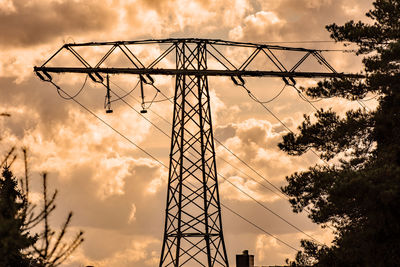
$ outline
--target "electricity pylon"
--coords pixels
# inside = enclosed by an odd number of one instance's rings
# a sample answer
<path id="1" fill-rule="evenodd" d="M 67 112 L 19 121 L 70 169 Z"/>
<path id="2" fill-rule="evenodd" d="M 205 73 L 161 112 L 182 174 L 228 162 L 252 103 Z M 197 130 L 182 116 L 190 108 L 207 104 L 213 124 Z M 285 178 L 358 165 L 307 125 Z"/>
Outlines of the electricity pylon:
<path id="1" fill-rule="evenodd" d="M 235 84 L 244 86 L 244 77 L 281 77 L 286 84 L 295 85 L 294 77 L 357 77 L 357 75 L 348 75 L 336 72 L 317 50 L 218 40 L 185 38 L 186 39 L 168 39 L 72 44 L 66 44 L 62 47 L 40 67 L 35 67 L 34 70 L 41 79 L 53 83 L 51 73 L 85 73 L 94 81 L 103 84 L 107 89 L 106 98 L 110 99 L 109 74 L 139 74 L 141 83 L 154 84 L 153 75 L 174 75 L 176 79 L 168 183 L 164 235 L 159 267 L 193 266 L 222 267 L 229 267 L 222 227 L 214 144 L 208 83 L 208 76 L 229 76 Z M 166 44 L 169 46 L 146 67 L 131 48 L 136 45 L 146 45 L 148 44 Z M 76 47 L 98 47 L 105 46 L 110 48 L 94 67 L 76 51 Z M 249 48 L 251 53 L 238 68 L 223 54 L 222 46 Z M 84 66 L 80 67 L 49 67 L 48 64 L 63 50 L 69 51 Z M 301 53 L 302 57 L 291 69 L 287 69 L 274 53 L 278 51 L 289 51 Z M 327 68 L 328 72 L 300 72 L 296 71 L 309 56 L 313 56 L 318 62 Z M 129 67 L 103 67 L 104 63 L 116 50 L 131 63 Z M 262 55 L 275 69 L 250 70 L 248 66 Z M 165 61 L 175 53 L 175 68 L 158 67 L 161 61 Z M 207 68 L 208 57 L 212 58 L 221 67 Z M 110 100 L 106 110 L 110 112 Z M 107 81 L 103 82 L 105 73 Z"/>

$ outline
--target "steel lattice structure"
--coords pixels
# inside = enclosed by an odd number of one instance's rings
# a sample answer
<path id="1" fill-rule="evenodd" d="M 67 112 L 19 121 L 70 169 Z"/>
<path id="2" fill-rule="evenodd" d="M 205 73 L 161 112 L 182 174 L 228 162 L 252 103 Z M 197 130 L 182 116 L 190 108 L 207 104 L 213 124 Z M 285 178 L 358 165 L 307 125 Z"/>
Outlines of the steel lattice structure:
<path id="1" fill-rule="evenodd" d="M 186 39 L 172 39 L 66 44 L 41 66 L 33 69 L 42 80 L 53 82 L 50 73 L 86 73 L 93 80 L 102 84 L 109 89 L 108 74 L 138 74 L 142 82 L 153 84 L 154 80 L 151 75 L 175 75 L 176 81 L 174 99 L 173 121 L 170 156 L 164 236 L 159 267 L 193 266 L 222 267 L 229 267 L 223 234 L 217 175 L 208 83 L 208 76 L 230 76 L 235 84 L 244 85 L 244 77 L 270 76 L 282 78 L 286 84 L 295 84 L 294 77 L 360 77 L 336 72 L 322 56 L 319 50 L 285 47 L 260 44 L 224 41 L 220 40 L 184 38 Z M 133 51 L 132 45 L 167 44 L 167 48 L 146 67 Z M 98 47 L 101 46 L 110 47 L 94 67 L 75 49 L 79 47 Z M 249 49 L 249 54 L 238 68 L 224 55 L 223 48 L 228 46 Z M 47 66 L 63 50 L 69 51 L 81 63 L 82 67 Z M 301 58 L 291 69 L 285 67 L 275 54 L 276 51 L 290 51 L 303 54 Z M 310 55 L 329 70 L 326 72 L 300 72 L 296 71 Z M 112 67 L 104 66 L 106 61 L 116 50 L 131 63 L 129 67 Z M 261 55 L 276 68 L 274 69 L 254 70 L 248 69 L 252 62 Z M 175 53 L 175 68 L 158 67 L 160 63 Z M 212 58 L 220 67 L 208 68 L 208 58 Z M 107 80 L 105 83 L 103 74 L 107 74 Z M 108 98 L 111 91 L 107 90 Z"/>
<path id="2" fill-rule="evenodd" d="M 160 266 L 182 266 L 186 264 L 192 265 L 193 261 L 203 266 L 229 266 L 223 237 L 217 178 L 210 105 L 210 97 L 208 87 L 208 79 L 206 75 L 189 75 L 177 74 L 176 79 L 176 84 L 174 104 L 173 127 L 171 142 L 171 147 L 165 230 Z M 184 42 L 177 47 L 177 69 L 207 70 L 206 47 L 205 43 L 198 43 L 193 48 Z"/>

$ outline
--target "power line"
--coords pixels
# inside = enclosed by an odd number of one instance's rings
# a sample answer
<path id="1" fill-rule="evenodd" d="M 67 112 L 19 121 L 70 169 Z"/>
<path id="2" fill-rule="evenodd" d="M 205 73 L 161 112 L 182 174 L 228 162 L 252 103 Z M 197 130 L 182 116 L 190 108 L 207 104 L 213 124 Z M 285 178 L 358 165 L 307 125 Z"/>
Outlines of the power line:
<path id="1" fill-rule="evenodd" d="M 297 252 L 299 252 L 299 250 L 295 248 L 286 242 L 280 239 L 274 235 L 268 232 L 259 226 L 247 219 L 245 217 L 234 211 L 233 210 L 222 203 L 220 203 L 221 205 L 222 206 L 245 221 L 261 231 L 265 233 L 275 239 L 282 243 L 288 247 L 296 251 Z"/>
<path id="2" fill-rule="evenodd" d="M 279 192 L 286 198 L 284 199 L 288 199 L 286 195 L 283 193 L 281 189 L 276 186 L 271 182 L 268 180 L 263 176 L 256 170 L 246 162 L 239 157 L 232 151 L 221 142 L 217 139 L 215 139 L 217 143 L 223 147 L 224 148 L 237 159 L 241 162 L 265 181 Z M 228 163 L 231 167 L 232 165 Z"/>
<path id="3" fill-rule="evenodd" d="M 282 196 L 287 200 L 289 199 L 288 196 L 284 194 L 281 190 L 277 189 L 280 194 L 279 194 L 275 191 L 265 185 L 257 180 L 254 179 L 249 175 L 238 168 L 232 165 L 226 160 L 223 158 L 219 156 L 218 155 L 218 159 L 221 160 L 232 167 L 233 168 L 240 173 L 246 176 L 261 186 L 278 196 L 278 197 L 282 198 Z M 270 183 L 269 180 L 268 183 Z"/>
<path id="4" fill-rule="evenodd" d="M 164 167 L 168 169 L 168 167 L 163 163 L 145 150 L 141 147 L 132 141 L 127 137 L 119 131 L 113 127 L 108 123 L 101 118 L 88 108 L 82 104 L 74 98 L 70 96 L 67 92 L 62 89 L 57 85 L 51 81 L 50 81 L 55 87 L 56 85 L 57 90 L 59 90 L 69 97 L 70 100 L 72 100 L 84 109 L 103 123 L 114 131 L 123 138 L 141 151 L 154 160 Z"/>
<path id="5" fill-rule="evenodd" d="M 308 102 L 317 112 L 318 110 L 319 109 L 315 107 L 314 102 L 318 102 L 322 100 L 322 98 L 317 100 L 318 101 L 310 101 L 307 97 L 303 95 L 300 89 L 299 89 L 294 85 L 289 85 L 292 87 L 296 90 L 299 96 L 303 101 Z M 360 106 L 361 107 L 365 110 L 369 111 L 369 109 L 367 105 L 361 99 L 357 99 L 356 101 Z M 324 99 L 329 99 L 333 97 L 327 97 Z M 368 101 L 372 99 L 367 100 Z"/>
<path id="6" fill-rule="evenodd" d="M 286 195 L 281 191 L 281 189 L 276 186 L 258 172 L 247 163 L 239 157 L 231 150 L 216 138 L 214 138 L 216 142 L 220 145 L 237 159 L 244 164 L 261 178 L 269 184 L 285 197 L 285 199 L 288 199 Z M 265 188 L 276 194 L 276 192 L 272 190 L 239 169 L 234 166 L 230 163 L 221 157 L 218 157 L 221 159 L 225 162 L 232 167 L 245 175 Z M 131 105 L 125 101 L 121 100 L 147 121 L 157 128 L 158 130 L 159 126 L 155 125 L 138 111 Z M 171 123 L 163 117 L 156 112 L 154 111 L 152 112 L 155 114 L 164 121 L 171 126 Z M 169 99 L 170 104 L 174 104 L 170 100 L 162 91 L 157 88 L 162 95 L 167 99 Z M 131 95 L 129 96 L 137 102 L 140 103 L 140 101 Z M 120 89 L 126 92 L 123 88 L 114 83 L 113 84 L 115 85 Z M 166 133 L 163 130 L 159 129 L 165 135 L 170 138 L 170 136 Z M 111 90 L 114 94 L 118 97 L 118 95 L 115 91 Z M 277 196 L 281 197 L 280 195 Z"/>
<path id="7" fill-rule="evenodd" d="M 243 160 L 216 138 L 213 139 L 232 155 L 237 159 L 244 164 L 251 170 L 255 173 L 262 179 L 274 188 L 281 194 L 282 194 L 287 201 L 288 197 L 284 194 L 280 188 L 276 186 L 267 179 Z M 280 197 L 283 197 L 274 191 L 250 176 L 246 173 L 245 173 L 238 168 L 237 168 L 227 161 L 221 157 L 217 157 L 225 162 L 232 167 L 245 175 L 251 179 L 265 188 L 276 194 Z M 153 111 L 156 115 L 170 125 L 172 124 L 156 112 Z M 141 114 L 140 115 L 143 117 L 149 122 L 152 124 L 153 123 L 146 118 L 146 117 Z M 127 104 L 139 114 L 140 113 L 138 111 L 133 108 L 130 104 L 126 103 Z M 135 98 L 136 97 L 131 96 L 133 99 L 139 103 L 140 101 Z M 164 93 L 160 90 L 159 91 L 163 96 L 167 98 Z M 169 134 L 164 133 L 164 134 L 170 138 Z M 121 90 L 125 91 L 124 89 L 118 86 Z M 112 92 L 115 94 L 114 90 Z M 171 101 L 169 103 L 173 104 Z M 158 126 L 154 126 L 157 127 L 158 129 Z"/>
<path id="8" fill-rule="evenodd" d="M 168 167 L 154 156 L 138 145 L 131 140 L 100 117 L 84 105 L 74 98 L 73 98 L 65 91 L 55 84 L 56 83 L 51 82 L 55 87 L 66 95 L 77 104 L 99 120 L 100 121 L 119 135 L 124 139 L 144 153 L 162 166 L 168 169 Z M 284 244 L 290 248 L 295 250 L 298 251 L 298 250 L 289 244 L 275 236 L 271 234 L 262 228 L 253 223 L 249 220 L 245 218 L 245 217 L 234 211 L 225 205 L 224 206 L 221 202 L 221 205 L 239 217 L 255 227 L 265 233 L 269 235 L 280 242 Z"/>
<path id="9" fill-rule="evenodd" d="M 302 40 L 298 41 L 268 41 L 262 42 L 263 44 L 276 43 L 274 44 L 285 43 L 338 43 L 337 41 L 331 40 Z M 349 42 L 343 42 L 346 43 L 351 43 Z"/>
<path id="10" fill-rule="evenodd" d="M 218 173 L 221 177 L 233 186 L 238 190 L 249 197 L 254 201 L 260 205 L 265 209 L 302 233 L 311 238 L 315 241 L 321 243 L 315 239 L 279 215 L 255 199 L 225 178 L 222 174 Z M 172 138 L 158 126 L 156 125 L 138 111 L 131 105 L 122 98 L 114 91 L 110 89 L 110 91 L 118 97 L 122 101 L 148 122 L 165 135 L 169 138 Z M 123 134 L 114 129 L 114 128 L 84 106 L 74 98 L 69 98 L 71 99 L 80 105 L 89 112 L 108 126 L 114 130 L 123 137 L 128 140 Z M 136 144 L 132 143 L 141 150 L 167 168 L 163 163 L 159 161 L 154 157 L 138 146 Z M 67 93 L 55 84 L 56 83 L 50 82 L 60 90 L 67 95 Z M 266 181 L 280 192 L 280 189 L 268 181 Z M 248 166 L 249 165 L 240 159 L 244 163 Z M 230 151 L 230 150 L 223 145 L 226 149 Z M 239 158 L 235 154 L 235 157 Z"/>
<path id="11" fill-rule="evenodd" d="M 318 107 L 317 109 L 314 104 L 302 94 L 301 90 L 296 87 L 295 85 L 291 85 L 291 87 L 293 87 L 297 92 L 299 96 L 303 101 L 307 102 L 313 107 L 315 111 L 318 111 Z"/>
<path id="12" fill-rule="evenodd" d="M 254 201 L 262 207 L 270 212 L 291 226 L 295 229 L 313 240 L 321 245 L 323 245 L 322 243 L 293 224 L 275 212 L 262 203 L 246 192 L 235 185 L 226 178 L 220 174 L 217 174 L 221 177 L 227 182 L 231 185 L 238 189 L 240 192 L 244 194 L 248 197 Z"/>
<path id="13" fill-rule="evenodd" d="M 218 139 L 214 138 L 218 144 L 220 144 L 224 148 L 231 154 L 255 173 L 270 185 L 278 191 L 281 195 L 278 194 L 246 173 L 245 173 L 221 157 L 217 158 L 221 159 L 233 168 L 237 170 L 245 175 L 258 184 L 262 186 L 275 194 L 281 198 L 285 198 L 285 200 L 289 199 L 287 195 L 280 189 L 263 176 L 246 162 L 239 157 L 232 151 L 221 142 Z M 139 115 L 152 125 L 166 136 L 169 138 L 171 138 L 169 134 L 168 134 L 159 127 L 152 122 L 145 116 L 138 111 L 131 105 L 123 99 L 120 99 L 132 109 Z M 152 86 L 165 97 L 167 98 L 164 93 L 153 84 Z M 172 124 L 157 113 L 152 111 L 170 125 Z M 237 190 L 242 191 L 240 188 L 230 182 Z M 122 90 L 126 92 L 123 88 L 114 83 L 112 83 Z M 119 97 L 117 93 L 110 89 L 110 91 L 118 97 Z M 268 208 L 265 208 L 272 213 L 276 216 L 275 212 L 274 212 Z M 288 224 L 292 226 L 297 230 L 300 229 L 290 223 Z M 136 102 L 141 102 L 134 97 L 130 95 Z M 259 203 L 254 199 L 253 200 L 264 207 L 264 205 Z M 222 178 L 226 180 L 220 173 L 218 173 Z M 309 236 L 317 242 L 321 243 L 310 236 Z M 300 230 L 303 234 L 308 235 L 301 230 Z M 278 215 L 282 219 L 286 222 L 286 220 Z M 326 226 L 332 230 L 333 230 L 330 226 Z M 251 198 L 253 198 L 246 193 L 245 193 L 247 195 Z M 306 209 L 305 212 L 309 213 Z"/>
<path id="14" fill-rule="evenodd" d="M 269 208 L 254 198 L 234 184 L 232 183 L 220 173 L 216 173 L 222 178 L 233 186 L 242 193 L 244 194 L 268 211 L 279 218 L 298 231 L 309 237 L 318 243 L 323 244 L 317 240 L 310 235 L 306 233 L 302 230 Z M 163 134 L 169 138 L 171 138 L 171 137 L 156 125 L 144 116 L 123 99 L 122 100 L 122 101 L 134 110 L 142 117 L 157 129 L 163 133 Z M 281 193 L 283 194 L 280 189 L 267 180 L 266 179 L 267 182 Z M 250 167 L 247 163 L 240 159 L 235 155 L 236 159 L 237 158 L 247 166 Z M 222 146 L 233 154 L 233 152 L 232 152 L 220 142 L 218 141 Z M 118 97 L 117 93 L 111 90 L 114 94 Z M 252 167 L 251 169 L 254 171 L 258 174 Z M 162 91 L 157 88 L 157 90 L 161 92 Z M 229 165 L 233 167 L 230 163 Z"/>
<path id="15" fill-rule="evenodd" d="M 140 79 L 133 88 L 128 92 L 126 92 L 126 94 L 114 100 L 110 101 L 110 103 L 112 103 L 123 99 L 131 94 L 137 87 L 140 83 Z M 115 84 L 115 83 L 110 80 L 110 82 L 117 86 L 119 86 Z"/>
<path id="16" fill-rule="evenodd" d="M 56 86 L 58 95 L 63 99 L 68 100 L 70 100 L 76 98 L 83 90 L 87 82 L 89 76 L 87 74 L 84 81 L 84 82 L 80 89 L 72 96 L 66 97 L 61 94 L 60 91 L 59 87 Z M 53 83 L 52 81 L 53 85 L 56 85 Z"/>
<path id="17" fill-rule="evenodd" d="M 281 90 L 280 90 L 278 94 L 269 100 L 265 101 L 259 101 L 265 104 L 272 102 L 280 96 L 285 89 L 286 87 L 286 83 L 285 83 Z"/>
<path id="18" fill-rule="evenodd" d="M 247 92 L 251 99 L 258 103 L 266 110 L 277 120 L 279 121 L 281 125 L 285 127 L 287 130 L 293 134 L 295 133 L 280 119 L 263 103 L 260 101 L 258 99 L 243 83 L 242 85 L 238 85 L 244 88 Z M 329 165 L 328 162 L 327 162 L 316 153 L 313 149 L 308 149 L 322 161 L 328 165 Z"/>
<path id="19" fill-rule="evenodd" d="M 379 95 L 378 94 L 370 98 L 366 99 L 362 99 L 363 102 L 370 101 L 376 99 Z"/>
<path id="20" fill-rule="evenodd" d="M 155 160 L 163 166 L 168 169 L 168 167 L 149 153 L 134 143 L 124 135 L 114 128 L 109 124 L 102 119 L 75 99 L 75 97 L 72 97 L 58 86 L 54 82 L 50 81 L 57 89 L 57 91 L 61 91 L 69 97 L 65 99 L 72 100 L 78 104 L 94 116 L 116 132 L 121 136 L 127 140 L 143 152 L 150 157 Z M 309 237 L 318 243 L 323 244 L 317 240 L 281 216 L 263 204 L 231 182 L 221 174 L 219 173 L 217 174 L 242 193 L 250 198 L 265 209 L 273 214 L 298 231 Z M 143 118 L 166 136 L 169 138 L 172 138 L 158 126 L 156 125 L 138 111 L 123 98 L 122 98 L 114 91 L 110 89 L 111 92 Z M 247 166 L 250 167 L 246 162 L 242 160 L 238 157 L 224 145 L 218 141 L 222 146 L 233 154 L 237 158 Z M 266 181 L 281 193 L 281 190 L 267 180 Z M 251 169 L 258 174 L 252 167 Z M 160 91 L 157 87 L 156 90 Z M 105 86 L 102 82 L 103 86 Z M 121 87 L 118 88 L 122 89 Z"/>

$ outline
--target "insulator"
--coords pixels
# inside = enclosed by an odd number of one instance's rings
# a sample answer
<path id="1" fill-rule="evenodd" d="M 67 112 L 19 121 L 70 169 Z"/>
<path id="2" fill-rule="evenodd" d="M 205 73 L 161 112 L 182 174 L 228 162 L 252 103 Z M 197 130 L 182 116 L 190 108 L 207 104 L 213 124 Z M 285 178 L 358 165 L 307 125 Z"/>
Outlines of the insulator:
<path id="1" fill-rule="evenodd" d="M 289 81 L 285 78 L 287 77 L 282 77 L 282 79 L 285 83 L 286 85 L 290 85 Z"/>
<path id="2" fill-rule="evenodd" d="M 107 73 L 106 79 L 107 83 L 106 84 L 107 88 L 106 97 L 106 113 L 108 114 L 113 113 L 113 110 L 111 108 L 111 98 L 110 89 L 109 80 L 109 76 Z"/>
<path id="3" fill-rule="evenodd" d="M 231 80 L 233 81 L 235 85 L 242 86 L 244 86 L 245 82 L 245 81 L 241 76 L 231 76 Z M 235 78 L 237 77 L 237 79 Z"/>
<path id="4" fill-rule="evenodd" d="M 149 75 L 151 74 L 146 74 L 147 77 L 151 82 L 152 85 L 154 82 L 154 78 L 153 80 L 152 76 Z"/>
<path id="5" fill-rule="evenodd" d="M 35 72 L 36 74 L 41 80 L 46 81 L 48 81 L 44 78 L 45 77 L 41 75 L 40 72 Z"/>
<path id="6" fill-rule="evenodd" d="M 151 85 L 154 83 L 154 79 L 148 74 L 144 75 L 140 75 L 141 78 L 144 83 Z"/>
<path id="7" fill-rule="evenodd" d="M 99 73 L 95 73 L 95 75 L 99 78 L 100 82 L 103 82 L 104 79 L 103 78 Z"/>
<path id="8" fill-rule="evenodd" d="M 291 86 L 295 86 L 296 84 L 296 82 L 294 78 L 292 77 L 287 77 L 289 78 L 283 77 L 282 78 L 282 79 L 285 83 L 286 85 Z"/>
<path id="9" fill-rule="evenodd" d="M 246 84 L 245 83 L 244 79 L 240 76 L 238 76 L 239 81 L 240 79 L 241 85 L 242 85 Z"/>
<path id="10" fill-rule="evenodd" d="M 144 93 L 143 82 L 145 82 L 146 84 L 146 82 L 143 75 L 140 75 L 140 81 L 141 97 L 142 101 L 141 102 L 142 110 L 139 112 L 143 114 L 147 113 L 147 110 L 145 108 L 145 100 L 144 100 L 145 98 Z"/>
<path id="11" fill-rule="evenodd" d="M 235 85 L 239 85 L 235 78 L 232 76 L 230 77 L 232 81 L 233 81 Z"/>
<path id="12" fill-rule="evenodd" d="M 48 73 L 44 71 L 43 70 L 43 74 L 49 79 L 50 82 L 52 80 L 52 76 Z"/>
<path id="13" fill-rule="evenodd" d="M 95 82 L 97 82 L 96 78 L 92 75 L 94 74 L 88 73 L 88 76 Z"/>
<path id="14" fill-rule="evenodd" d="M 99 83 L 100 83 L 104 81 L 103 77 L 98 73 L 94 73 L 94 76 L 93 73 L 88 73 L 88 75 L 94 82 Z"/>

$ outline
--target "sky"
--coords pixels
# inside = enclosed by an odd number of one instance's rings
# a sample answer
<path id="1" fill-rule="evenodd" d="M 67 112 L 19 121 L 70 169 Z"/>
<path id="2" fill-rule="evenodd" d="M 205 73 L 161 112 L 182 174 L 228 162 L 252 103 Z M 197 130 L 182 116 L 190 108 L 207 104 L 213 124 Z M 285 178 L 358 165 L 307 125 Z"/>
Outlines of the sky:
<path id="1" fill-rule="evenodd" d="M 325 25 L 335 22 L 341 24 L 351 20 L 365 20 L 364 15 L 372 6 L 372 0 L 157 0 L 0 0 L 0 113 L 9 113 L 11 117 L 0 117 L 0 151 L 2 155 L 13 146 L 28 147 L 33 202 L 40 203 L 40 173 L 48 172 L 49 188 L 58 190 L 57 209 L 51 222 L 55 229 L 62 224 L 69 210 L 74 212 L 70 233 L 81 230 L 85 231 L 85 241 L 63 266 L 158 266 L 163 233 L 168 171 L 153 159 L 138 149 L 73 101 L 62 99 L 51 84 L 40 81 L 33 71 L 33 66 L 40 65 L 65 43 L 76 42 L 130 40 L 177 37 L 211 38 L 322 49 L 352 49 L 339 44 L 327 42 L 295 43 L 301 41 L 330 41 Z M 279 187 L 285 185 L 286 176 L 321 162 L 311 152 L 299 157 L 288 156 L 276 146 L 287 131 L 277 119 L 251 99 L 243 89 L 234 85 L 230 79 L 209 77 L 214 134 L 216 138 L 270 182 Z M 247 248 L 255 257 L 256 265 L 283 265 L 286 258 L 294 258 L 295 251 L 265 232 L 271 234 L 295 248 L 299 248 L 300 240 L 306 236 L 258 204 L 224 180 L 219 180 L 220 201 L 267 232 L 261 231 L 222 207 L 222 221 L 228 256 L 232 267 L 235 263 L 235 256 Z M 103 106 L 105 89 L 79 74 L 62 74 L 53 78 L 70 95 L 83 88 L 76 100 L 163 163 L 168 165 L 170 140 L 131 108 L 140 110 L 139 89 L 126 98 L 131 107 L 120 101 L 113 102 L 113 114 L 106 114 Z M 311 223 L 306 214 L 293 214 L 287 200 L 266 189 L 269 185 L 221 146 L 216 144 L 217 168 L 231 183 L 307 234 L 328 245 L 333 238 L 330 230 Z M 294 88 L 286 87 L 278 97 L 266 105 L 277 117 L 295 132 L 305 113 L 312 116 L 315 110 L 309 103 L 301 99 Z M 246 78 L 246 85 L 260 100 L 267 101 L 278 94 L 284 84 L 278 78 Z M 327 61 L 339 72 L 355 73 L 361 70 L 361 58 L 341 51 L 322 52 Z M 172 105 L 167 101 L 153 103 L 145 117 L 168 134 L 172 131 L 167 121 L 172 121 Z M 326 99 L 313 103 L 318 108 L 331 108 L 341 114 L 352 108 L 359 108 L 358 103 L 337 99 Z M 139 77 L 126 75 L 115 75 L 111 77 L 115 91 L 122 95 L 124 90 L 132 90 Z M 173 97 L 174 77 L 155 76 L 155 84 L 167 97 Z M 135 52 L 145 62 L 155 58 L 164 48 L 157 45 L 139 47 Z M 246 50 L 223 50 L 235 63 L 246 57 Z M 285 64 L 291 67 L 299 58 L 299 54 L 278 54 Z M 53 63 L 63 67 L 74 63 L 70 55 L 62 55 Z M 87 58 L 95 60 L 105 51 L 93 49 L 81 51 Z M 304 65 L 303 71 L 322 71 L 322 66 L 311 60 Z M 313 79 L 297 79 L 300 86 L 311 86 L 319 80 Z M 22 162 L 21 157 L 13 164 L 16 175 L 22 175 Z M 155 95 L 154 90 L 148 87 L 144 89 L 147 101 Z M 270 68 L 261 64 L 254 67 L 260 69 Z M 155 100 L 166 100 L 160 94 Z M 224 162 L 229 161 L 236 169 Z"/>

